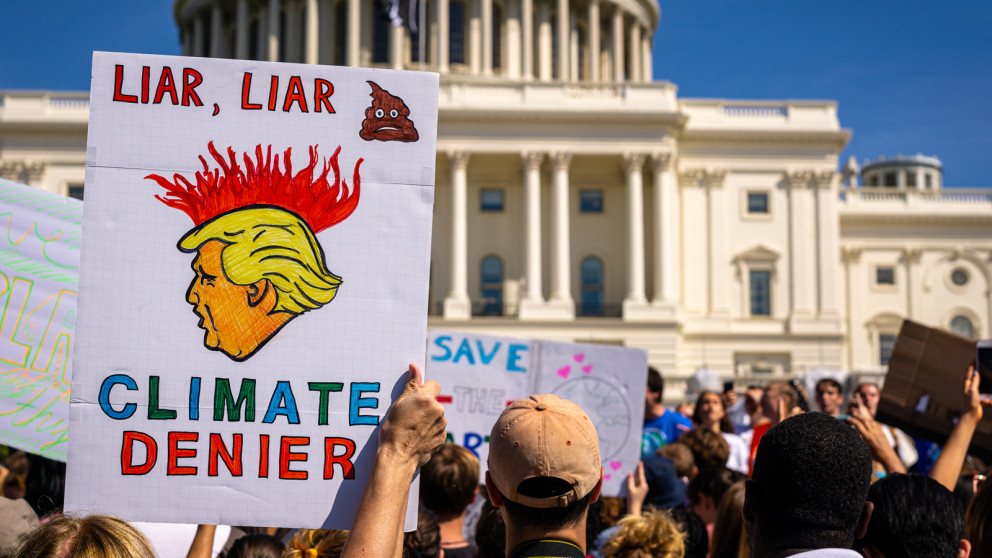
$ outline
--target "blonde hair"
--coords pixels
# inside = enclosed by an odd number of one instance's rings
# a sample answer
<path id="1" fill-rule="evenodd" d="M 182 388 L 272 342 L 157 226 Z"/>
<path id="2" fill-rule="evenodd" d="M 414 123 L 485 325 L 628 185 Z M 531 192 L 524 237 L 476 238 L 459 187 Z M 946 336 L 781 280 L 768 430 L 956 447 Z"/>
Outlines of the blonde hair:
<path id="1" fill-rule="evenodd" d="M 282 558 L 338 558 L 341 554 L 349 531 L 341 530 L 301 529 L 289 542 Z"/>
<path id="2" fill-rule="evenodd" d="M 720 502 L 710 544 L 710 558 L 750 558 L 750 548 L 746 536 L 742 514 L 745 491 L 745 481 L 738 481 L 726 490 Z"/>
<path id="3" fill-rule="evenodd" d="M 22 544 L 12 557 L 17 558 L 156 558 L 150 542 L 142 533 L 126 521 L 108 515 L 93 515 L 79 518 L 66 515 L 50 521 L 33 532 Z"/>
<path id="4" fill-rule="evenodd" d="M 265 279 L 271 282 L 275 289 L 277 301 L 273 312 L 301 313 L 319 308 L 333 299 L 342 280 L 326 268 L 323 251 L 309 225 L 293 213 L 273 206 L 260 206 L 231 211 L 208 221 L 187 233 L 178 244 L 180 250 L 187 253 L 196 251 L 207 242 L 215 240 L 226 245 L 221 254 L 221 262 L 225 277 L 234 284 L 246 286 Z"/>
<path id="5" fill-rule="evenodd" d="M 603 558 L 683 558 L 685 551 L 684 533 L 678 529 L 668 512 L 652 511 L 639 516 L 628 516 L 619 521 L 619 528 L 607 541 L 603 548 Z"/>

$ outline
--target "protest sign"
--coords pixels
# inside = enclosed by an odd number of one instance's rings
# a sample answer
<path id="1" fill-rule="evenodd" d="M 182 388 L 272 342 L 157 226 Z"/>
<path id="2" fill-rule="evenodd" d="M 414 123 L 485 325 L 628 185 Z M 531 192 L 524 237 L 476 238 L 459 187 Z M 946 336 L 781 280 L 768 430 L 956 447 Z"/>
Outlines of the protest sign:
<path id="1" fill-rule="evenodd" d="M 0 222 L 5 228 L 5 236 L 0 249 L 0 303 L 3 309 L 0 329 L 0 443 L 60 461 L 66 461 L 70 387 L 72 371 L 71 358 L 74 335 L 82 211 L 81 201 L 0 179 Z"/>
<path id="2" fill-rule="evenodd" d="M 480 471 L 483 476 L 487 468 L 488 440 L 493 425 L 505 407 L 515 400 L 537 393 L 552 393 L 579 404 L 596 426 L 604 472 L 604 495 L 619 495 L 624 487 L 626 473 L 633 471 L 640 457 L 641 429 L 644 413 L 644 387 L 646 383 L 647 355 L 643 350 L 603 345 L 567 343 L 493 336 L 432 329 L 429 338 L 426 376 L 441 383 L 442 391 L 437 400 L 444 404 L 448 425 L 448 440 L 468 448 L 480 459 Z"/>
<path id="3" fill-rule="evenodd" d="M 75 356 L 66 508 L 78 512 L 101 511 L 145 521 L 349 529 L 370 471 L 378 425 L 406 377 L 406 364 L 423 362 L 439 82 L 436 74 L 266 62 L 94 53 L 80 283 L 79 342 Z M 415 525 L 417 492 L 414 485 L 406 526 Z"/>
<path id="4" fill-rule="evenodd" d="M 877 417 L 881 422 L 900 428 L 909 434 L 943 444 L 954 427 L 961 410 L 964 379 L 969 366 L 975 361 L 976 345 L 974 341 L 943 330 L 904 320 L 895 344 L 878 404 Z M 970 452 L 986 459 L 992 458 L 992 414 L 987 413 L 974 433 Z"/>

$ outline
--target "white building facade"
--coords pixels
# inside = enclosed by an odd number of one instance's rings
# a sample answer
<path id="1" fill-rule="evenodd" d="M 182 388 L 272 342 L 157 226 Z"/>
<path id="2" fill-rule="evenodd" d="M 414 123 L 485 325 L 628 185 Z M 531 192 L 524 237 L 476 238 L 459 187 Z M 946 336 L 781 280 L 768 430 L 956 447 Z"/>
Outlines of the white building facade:
<path id="1" fill-rule="evenodd" d="M 978 337 L 992 337 L 992 190 L 945 190 L 939 160 L 919 156 L 840 166 L 838 157 L 851 136 L 838 122 L 836 103 L 828 101 L 750 101 L 678 98 L 676 85 L 652 77 L 652 39 L 661 15 L 656 0 L 427 0 L 414 15 L 419 33 L 389 19 L 382 3 L 356 0 L 176 0 L 174 7 L 185 55 L 431 70 L 442 74 L 429 312 L 431 326 L 493 334 L 642 347 L 671 381 L 668 399 L 681 397 L 680 382 L 703 366 L 741 384 L 823 368 L 869 375 L 881 373 L 900 321 L 907 317 Z M 27 92 L 0 92 L 0 175 L 64 194 L 81 194 L 85 149 L 86 95 Z"/>

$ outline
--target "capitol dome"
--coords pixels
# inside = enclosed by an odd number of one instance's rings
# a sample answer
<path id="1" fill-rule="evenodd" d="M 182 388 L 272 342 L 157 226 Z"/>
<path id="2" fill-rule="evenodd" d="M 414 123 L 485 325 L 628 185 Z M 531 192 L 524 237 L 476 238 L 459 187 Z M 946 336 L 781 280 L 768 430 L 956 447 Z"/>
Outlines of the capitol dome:
<path id="1" fill-rule="evenodd" d="M 655 0 L 431 0 L 411 3 L 416 8 L 390 11 L 390 2 L 363 0 L 176 0 L 173 13 L 181 32 L 182 50 L 184 55 L 433 71 L 443 74 L 525 80 L 604 83 L 652 81 L 652 38 L 660 17 L 660 8 Z"/>

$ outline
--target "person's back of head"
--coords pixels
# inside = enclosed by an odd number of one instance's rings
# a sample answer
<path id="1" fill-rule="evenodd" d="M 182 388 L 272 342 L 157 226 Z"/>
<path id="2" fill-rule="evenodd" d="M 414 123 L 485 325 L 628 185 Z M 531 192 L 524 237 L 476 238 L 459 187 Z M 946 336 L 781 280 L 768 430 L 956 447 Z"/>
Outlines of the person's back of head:
<path id="1" fill-rule="evenodd" d="M 656 402 L 660 403 L 663 399 L 664 389 L 664 380 L 659 370 L 652 366 L 648 366 L 647 385 L 646 383 L 647 391 L 653 394 L 657 394 Z"/>
<path id="2" fill-rule="evenodd" d="M 734 483 L 746 479 L 744 474 L 722 467 L 711 467 L 706 469 L 702 469 L 690 483 L 687 489 L 687 496 L 694 510 L 706 524 L 713 523 L 716 519 L 719 507 L 725 493 Z"/>
<path id="3" fill-rule="evenodd" d="M 787 419 L 768 430 L 761 439 L 755 458 L 752 479 L 748 481 L 744 514 L 753 551 L 758 548 L 768 551 L 788 549 L 850 548 L 857 529 L 861 528 L 869 513 L 865 504 L 871 476 L 871 459 L 868 448 L 859 434 L 846 423 L 820 413 L 805 413 Z"/>
<path id="4" fill-rule="evenodd" d="M 710 549 L 710 558 L 750 558 L 750 551 L 744 530 L 742 514 L 745 491 L 745 481 L 737 481 L 724 494 L 720 502 L 712 534 Z"/>
<path id="5" fill-rule="evenodd" d="M 421 504 L 419 509 L 417 530 L 404 533 L 402 558 L 436 558 L 440 555 L 441 543 L 440 528 L 434 513 Z"/>
<path id="6" fill-rule="evenodd" d="M 479 483 L 479 461 L 471 451 L 452 443 L 445 443 L 421 470 L 421 483 L 420 498 L 423 505 L 432 511 L 441 522 L 460 516 L 474 499 Z"/>
<path id="7" fill-rule="evenodd" d="M 506 552 L 506 528 L 499 509 L 486 500 L 481 509 L 475 532 L 475 541 L 479 558 L 505 558 Z"/>
<path id="8" fill-rule="evenodd" d="M 684 444 L 692 452 L 696 467 L 701 471 L 706 468 L 725 467 L 729 456 L 729 445 L 722 435 L 707 429 L 696 427 L 680 436 L 679 442 Z"/>
<path id="9" fill-rule="evenodd" d="M 603 548 L 603 558 L 683 558 L 685 551 L 683 535 L 668 513 L 661 511 L 649 511 L 640 516 L 628 516 L 620 520 L 619 527 L 607 541 Z"/>
<path id="10" fill-rule="evenodd" d="M 874 508 L 865 536 L 856 545 L 866 554 L 873 557 L 896 558 L 949 558 L 956 557 L 965 536 L 964 515 L 952 493 L 935 480 L 921 475 L 890 474 L 872 485 L 868 494 L 868 501 L 873 502 Z"/>
<path id="11" fill-rule="evenodd" d="M 83 517 L 62 516 L 47 522 L 25 539 L 12 558 L 61 558 L 69 556 L 76 558 L 155 558 L 155 553 L 148 539 L 137 529 L 125 521 L 115 517 L 103 515 L 92 515 Z"/>
<path id="12" fill-rule="evenodd" d="M 349 532 L 345 530 L 301 529 L 293 537 L 286 546 L 283 558 L 337 558 L 341 556 Z"/>
<path id="13" fill-rule="evenodd" d="M 266 534 L 250 534 L 236 540 L 224 556 L 224 558 L 281 558 L 285 549 L 285 545 L 276 537 Z"/>
<path id="14" fill-rule="evenodd" d="M 697 468 L 693 452 L 685 445 L 680 441 L 666 444 L 657 450 L 657 455 L 668 458 L 674 464 L 677 475 L 682 478 L 688 480 L 695 476 Z"/>
<path id="15" fill-rule="evenodd" d="M 977 557 L 992 556 L 992 482 L 986 481 L 981 486 L 967 509 L 966 520 L 966 535 L 972 546 L 972 555 Z"/>
<path id="16" fill-rule="evenodd" d="M 490 437 L 489 465 L 485 482 L 493 504 L 504 508 L 508 531 L 514 526 L 548 532 L 567 527 L 583 527 L 589 503 L 597 498 L 602 485 L 602 471 L 597 434 L 593 423 L 577 404 L 551 395 L 534 395 L 515 402 L 505 409 L 493 427 Z"/>
<path id="17" fill-rule="evenodd" d="M 678 528 L 683 534 L 683 538 L 685 546 L 685 558 L 707 558 L 709 551 L 709 547 L 708 532 L 706 526 L 696 513 L 685 507 L 680 506 L 670 509 L 670 513 Z"/>
<path id="18" fill-rule="evenodd" d="M 656 455 L 643 459 L 643 467 L 648 488 L 648 492 L 645 498 L 645 505 L 659 509 L 668 509 L 684 504 L 686 497 L 686 486 L 676 472 L 674 464 L 668 459 L 660 455 Z"/>

